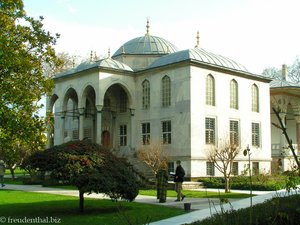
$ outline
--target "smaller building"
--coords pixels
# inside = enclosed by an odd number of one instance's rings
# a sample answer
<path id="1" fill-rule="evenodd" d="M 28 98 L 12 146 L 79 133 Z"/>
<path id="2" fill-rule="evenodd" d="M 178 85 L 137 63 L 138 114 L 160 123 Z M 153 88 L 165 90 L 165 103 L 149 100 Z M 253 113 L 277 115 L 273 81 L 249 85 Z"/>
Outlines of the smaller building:
<path id="1" fill-rule="evenodd" d="M 291 151 L 288 146 L 288 143 L 280 128 L 280 124 L 272 108 L 280 112 L 280 117 L 286 129 L 288 135 L 293 144 L 296 153 L 300 158 L 300 153 L 299 149 L 300 143 L 300 85 L 292 82 L 287 81 L 288 74 L 286 65 L 283 65 L 282 70 L 282 80 L 273 80 L 270 84 L 271 115 L 272 151 L 272 170 L 275 172 L 291 171 L 295 168 L 296 164 L 294 157 Z"/>

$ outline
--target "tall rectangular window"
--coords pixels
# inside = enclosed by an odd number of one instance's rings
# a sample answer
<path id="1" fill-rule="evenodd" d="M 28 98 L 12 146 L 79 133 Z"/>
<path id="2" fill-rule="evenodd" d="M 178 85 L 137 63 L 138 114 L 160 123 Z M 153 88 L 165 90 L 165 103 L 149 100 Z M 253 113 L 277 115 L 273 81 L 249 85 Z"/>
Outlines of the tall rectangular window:
<path id="1" fill-rule="evenodd" d="M 214 162 L 206 162 L 206 175 L 209 176 L 214 176 L 215 175 Z"/>
<path id="2" fill-rule="evenodd" d="M 257 85 L 255 84 L 253 84 L 251 89 L 252 95 L 252 103 L 251 107 L 253 112 L 259 112 L 259 90 Z"/>
<path id="3" fill-rule="evenodd" d="M 209 74 L 206 78 L 206 104 L 208 105 L 215 106 L 215 81 L 213 76 Z"/>
<path id="4" fill-rule="evenodd" d="M 162 140 L 163 144 L 171 144 L 171 121 L 162 121 Z"/>
<path id="5" fill-rule="evenodd" d="M 168 162 L 168 173 L 171 174 L 169 173 L 174 173 L 175 171 L 175 167 L 174 162 Z"/>
<path id="6" fill-rule="evenodd" d="M 143 109 L 148 109 L 150 106 L 150 82 L 147 80 L 145 80 L 142 84 L 142 103 Z"/>
<path id="7" fill-rule="evenodd" d="M 236 176 L 239 174 L 238 163 L 239 162 L 233 162 L 232 169 L 232 174 Z"/>
<path id="8" fill-rule="evenodd" d="M 252 174 L 254 175 L 258 175 L 259 173 L 259 162 L 252 162 Z"/>
<path id="9" fill-rule="evenodd" d="M 234 120 L 230 120 L 230 145 L 234 145 L 239 146 L 239 121 Z"/>
<path id="10" fill-rule="evenodd" d="M 171 105 L 171 81 L 169 77 L 168 76 L 164 76 L 162 79 L 162 107 L 167 107 Z"/>
<path id="11" fill-rule="evenodd" d="M 252 123 L 252 146 L 259 147 L 260 147 L 260 124 L 258 123 Z"/>
<path id="12" fill-rule="evenodd" d="M 230 83 L 230 108 L 237 109 L 238 109 L 238 85 L 236 81 L 235 80 L 231 80 Z"/>
<path id="13" fill-rule="evenodd" d="M 143 145 L 149 145 L 150 143 L 150 123 L 142 123 L 142 141 Z"/>
<path id="14" fill-rule="evenodd" d="M 215 144 L 215 135 L 216 131 L 215 124 L 215 118 L 205 118 L 205 140 L 206 144 Z"/>
<path id="15" fill-rule="evenodd" d="M 119 130 L 120 146 L 127 146 L 127 125 L 120 125 Z"/>

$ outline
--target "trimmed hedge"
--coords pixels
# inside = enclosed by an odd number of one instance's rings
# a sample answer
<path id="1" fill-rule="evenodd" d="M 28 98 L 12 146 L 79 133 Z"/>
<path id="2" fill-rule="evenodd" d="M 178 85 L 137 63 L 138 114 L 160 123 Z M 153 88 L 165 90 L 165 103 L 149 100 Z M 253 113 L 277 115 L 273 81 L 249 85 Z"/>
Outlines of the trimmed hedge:
<path id="1" fill-rule="evenodd" d="M 269 191 L 273 191 L 283 189 L 287 188 L 286 187 L 288 177 L 283 175 L 282 176 L 276 175 L 278 176 L 255 175 L 257 176 L 252 176 L 252 190 Z M 250 180 L 249 176 L 236 176 L 231 178 L 231 189 L 244 190 L 249 190 L 250 188 Z M 199 181 L 203 183 L 203 185 L 207 188 L 224 188 L 224 179 L 222 178 L 218 178 L 212 177 L 214 178 L 200 178 Z M 300 185 L 300 176 L 294 176 L 295 182 Z"/>
<path id="2" fill-rule="evenodd" d="M 216 214 L 210 218 L 204 219 L 204 220 L 191 223 L 191 225 L 254 225 L 298 225 L 300 220 L 300 195 L 294 195 L 290 196 L 282 197 L 277 197 L 269 200 L 263 203 L 252 206 L 252 220 L 250 217 L 250 208 L 246 208 L 244 209 L 227 211 L 225 212 Z"/>

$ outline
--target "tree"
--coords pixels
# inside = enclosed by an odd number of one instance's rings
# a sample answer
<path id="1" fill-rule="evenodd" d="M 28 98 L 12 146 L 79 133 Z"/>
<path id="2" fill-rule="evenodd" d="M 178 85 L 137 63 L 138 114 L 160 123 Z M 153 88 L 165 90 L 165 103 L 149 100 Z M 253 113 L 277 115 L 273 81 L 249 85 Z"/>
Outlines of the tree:
<path id="1" fill-rule="evenodd" d="M 138 151 L 137 155 L 139 160 L 140 160 L 149 166 L 154 174 L 156 174 L 158 170 L 164 167 L 164 165 L 166 165 L 168 161 L 168 155 L 163 147 L 161 143 L 152 143 L 152 144 L 141 147 Z"/>
<path id="2" fill-rule="evenodd" d="M 280 69 L 273 67 L 268 67 L 270 68 L 265 68 L 262 73 L 262 75 L 266 76 L 266 77 L 278 80 L 282 80 L 282 73 Z"/>
<path id="3" fill-rule="evenodd" d="M 2 154 L 15 147 L 15 143 L 25 143 L 27 145 L 41 142 L 40 138 L 45 129 L 44 123 L 43 119 L 38 117 L 38 111 L 42 106 L 38 103 L 42 96 L 51 92 L 54 82 L 43 75 L 43 66 L 45 62 L 51 66 L 56 66 L 59 62 L 56 57 L 53 47 L 58 36 L 54 37 L 43 29 L 42 17 L 36 20 L 26 15 L 22 0 L 2 0 L 0 4 L 0 97 L 0 150 Z M 4 153 L 4 161 L 11 156 Z"/>
<path id="4" fill-rule="evenodd" d="M 223 175 L 225 183 L 225 193 L 230 192 L 230 179 L 232 172 L 233 163 L 235 158 L 238 154 L 240 150 L 239 146 L 231 144 L 230 143 L 230 142 L 225 141 L 218 146 L 213 147 L 208 153 L 208 159 L 211 163 L 212 161 L 219 172 L 220 171 Z"/>
<path id="5" fill-rule="evenodd" d="M 289 68 L 289 77 L 291 81 L 296 83 L 300 83 L 300 60 L 298 56 L 297 56 L 294 61 L 292 65 Z"/>
<path id="6" fill-rule="evenodd" d="M 292 140 L 289 137 L 287 133 L 286 128 L 283 122 L 281 117 L 280 116 L 280 109 L 275 109 L 273 106 L 272 109 L 276 116 L 279 122 L 279 125 L 272 123 L 274 126 L 282 130 L 283 134 L 285 137 L 288 144 L 288 148 L 291 150 L 296 163 L 297 164 L 298 172 L 300 172 L 300 162 L 297 155 L 295 150 L 292 144 Z"/>
<path id="7" fill-rule="evenodd" d="M 104 193 L 114 200 L 120 199 L 125 199 L 130 201 L 134 200 L 138 193 L 139 187 L 138 183 L 131 169 L 131 166 L 123 159 L 117 157 L 107 150 L 96 144 L 86 141 L 73 141 L 38 152 L 35 153 L 30 156 L 24 161 L 23 168 L 29 171 L 37 170 L 43 173 L 50 172 L 52 178 L 60 181 L 74 185 L 79 189 L 79 208 L 81 212 L 83 212 L 84 206 L 84 193 Z"/>

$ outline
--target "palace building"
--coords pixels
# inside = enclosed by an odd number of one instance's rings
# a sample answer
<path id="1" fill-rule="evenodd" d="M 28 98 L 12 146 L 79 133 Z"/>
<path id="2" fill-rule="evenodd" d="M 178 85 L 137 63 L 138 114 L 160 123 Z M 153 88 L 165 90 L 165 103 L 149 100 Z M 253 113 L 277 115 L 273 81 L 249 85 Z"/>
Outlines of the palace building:
<path id="1" fill-rule="evenodd" d="M 271 119 L 270 104 L 270 79 L 250 72 L 242 65 L 228 58 L 208 51 L 200 47 L 198 33 L 196 46 L 190 49 L 180 50 L 170 42 L 160 37 L 151 35 L 149 31 L 149 23 L 147 23 L 146 34 L 128 41 L 121 45 L 112 56 L 95 61 L 84 62 L 74 68 L 56 75 L 54 79 L 55 87 L 47 103 L 47 110 L 53 112 L 54 118 L 54 129 L 47 134 L 51 145 L 57 145 L 72 140 L 81 140 L 87 138 L 132 159 L 139 147 L 146 147 L 154 143 L 161 143 L 170 156 L 169 168 L 173 169 L 175 160 L 181 160 L 188 177 L 221 176 L 212 163 L 208 161 L 208 154 L 214 147 L 226 142 L 240 147 L 241 151 L 235 160 L 233 167 L 235 175 L 243 173 L 248 167 L 248 157 L 243 156 L 243 151 L 248 145 L 251 150 L 251 166 L 254 172 L 270 173 L 271 167 L 271 132 L 270 123 Z"/>

